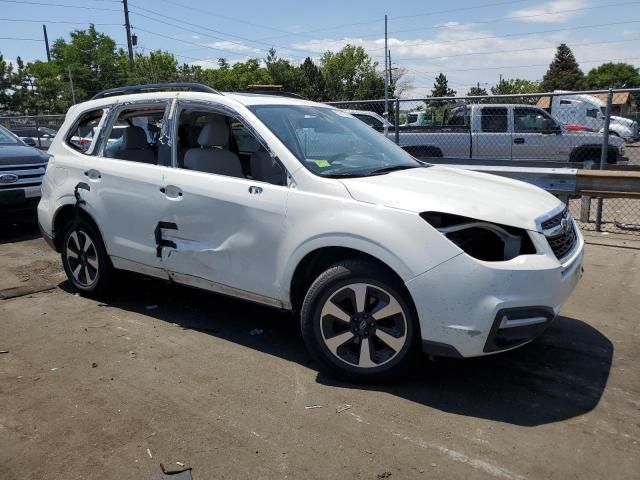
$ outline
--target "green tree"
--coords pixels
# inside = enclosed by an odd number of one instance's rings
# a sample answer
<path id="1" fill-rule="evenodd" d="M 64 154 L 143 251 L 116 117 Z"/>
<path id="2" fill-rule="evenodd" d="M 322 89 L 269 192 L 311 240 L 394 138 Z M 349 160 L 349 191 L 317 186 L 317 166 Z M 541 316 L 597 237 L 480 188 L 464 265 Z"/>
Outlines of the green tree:
<path id="1" fill-rule="evenodd" d="M 583 87 L 584 75 L 578 64 L 572 51 L 566 44 L 562 43 L 557 49 L 555 56 L 543 78 L 541 86 L 544 91 L 565 90 L 578 90 Z"/>
<path id="2" fill-rule="evenodd" d="M 590 70 L 585 77 L 585 87 L 593 89 L 620 88 L 627 88 L 640 87 L 640 76 L 639 69 L 627 63 L 606 63 Z"/>
<path id="3" fill-rule="evenodd" d="M 314 63 L 310 57 L 307 57 L 300 67 L 304 80 L 304 85 L 301 92 L 301 95 L 311 100 L 318 101 L 322 101 L 326 100 L 326 84 L 321 69 Z"/>
<path id="4" fill-rule="evenodd" d="M 158 50 L 150 52 L 148 55 L 137 53 L 134 59 L 132 71 L 129 77 L 129 83 L 143 84 L 150 83 L 156 83 L 173 82 L 177 81 L 179 76 L 178 63 L 175 57 L 171 53 Z"/>
<path id="5" fill-rule="evenodd" d="M 485 88 L 479 86 L 479 85 L 477 86 L 471 87 L 467 93 L 467 96 L 484 96 L 488 95 L 488 94 Z"/>
<path id="6" fill-rule="evenodd" d="M 271 48 L 268 52 L 267 56 L 264 60 L 268 72 L 271 78 L 272 84 L 281 85 L 285 91 L 292 92 L 300 92 L 304 88 L 305 80 L 303 72 L 298 68 L 293 65 L 287 60 L 278 57 L 275 49 Z"/>
<path id="7" fill-rule="evenodd" d="M 358 100 L 384 97 L 384 78 L 377 70 L 378 63 L 372 60 L 361 46 L 347 45 L 337 52 L 327 51 L 321 58 L 320 63 L 326 85 L 327 97 L 332 100 Z M 394 92 L 391 88 L 390 95 Z"/>
<path id="8" fill-rule="evenodd" d="M 456 95 L 456 91 L 449 88 L 448 83 L 447 77 L 441 72 L 435 79 L 434 85 L 431 91 L 431 96 L 436 97 L 447 97 Z"/>
<path id="9" fill-rule="evenodd" d="M 11 62 L 5 61 L 3 56 L 0 52 L 0 111 L 4 111 L 8 110 L 11 99 L 11 95 L 10 93 L 12 84 L 13 72 L 13 66 Z"/>

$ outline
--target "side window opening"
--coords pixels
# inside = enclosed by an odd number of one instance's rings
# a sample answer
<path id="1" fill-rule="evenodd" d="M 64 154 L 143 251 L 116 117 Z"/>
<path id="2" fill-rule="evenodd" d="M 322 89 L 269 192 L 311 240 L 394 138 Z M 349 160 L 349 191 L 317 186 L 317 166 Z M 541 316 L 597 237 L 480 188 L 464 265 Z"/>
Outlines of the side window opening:
<path id="1" fill-rule="evenodd" d="M 157 165 L 158 163 L 158 141 L 161 131 L 165 107 L 165 103 L 127 108 L 120 111 L 106 138 L 103 150 L 103 157 Z"/>
<path id="2" fill-rule="evenodd" d="M 96 147 L 97 135 L 95 135 L 98 129 L 100 123 L 107 111 L 106 109 L 99 109 L 84 113 L 70 131 L 65 140 L 66 144 L 75 150 L 89 155 L 93 154 Z"/>
<path id="3" fill-rule="evenodd" d="M 481 110 L 481 127 L 483 132 L 507 132 L 508 128 L 507 121 L 507 109 L 499 107 L 498 108 L 486 107 Z"/>
<path id="4" fill-rule="evenodd" d="M 240 120 L 215 111 L 192 108 L 186 108 L 181 111 L 179 119 L 177 146 L 177 164 L 179 168 L 240 178 L 247 178 L 279 185 L 286 185 L 286 171 L 253 134 Z"/>
<path id="5" fill-rule="evenodd" d="M 596 118 L 598 118 L 599 109 L 595 108 L 593 109 L 587 109 L 586 114 L 587 117 Z"/>
<path id="6" fill-rule="evenodd" d="M 378 119 L 374 117 L 368 115 L 358 114 L 354 114 L 354 116 L 368 125 L 374 128 L 382 128 L 383 126 L 382 122 Z"/>
<path id="7" fill-rule="evenodd" d="M 514 108 L 514 132 L 525 133 L 547 133 L 551 131 L 556 127 L 556 123 L 550 115 L 543 111 L 530 108 Z"/>

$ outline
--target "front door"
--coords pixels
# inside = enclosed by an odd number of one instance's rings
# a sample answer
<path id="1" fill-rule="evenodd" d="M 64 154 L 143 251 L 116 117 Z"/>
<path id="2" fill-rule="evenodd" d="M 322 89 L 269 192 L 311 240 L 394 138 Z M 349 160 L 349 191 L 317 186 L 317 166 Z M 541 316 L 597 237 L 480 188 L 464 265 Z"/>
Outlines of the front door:
<path id="1" fill-rule="evenodd" d="M 278 264 L 282 264 L 281 247 L 285 234 L 286 206 L 288 192 L 284 168 L 269 154 L 262 141 L 246 138 L 251 134 L 239 117 L 205 107 L 182 105 L 176 118 L 178 137 L 176 141 L 175 167 L 170 182 L 162 186 L 165 206 L 162 229 L 162 263 L 174 281 L 277 305 L 283 289 L 276 282 Z"/>
<path id="2" fill-rule="evenodd" d="M 551 116 L 541 109 L 529 107 L 517 107 L 513 109 L 514 121 L 512 155 L 514 160 L 526 160 L 559 161 L 568 159 L 571 148 L 570 138 L 562 134 L 559 126 Z"/>
<path id="3" fill-rule="evenodd" d="M 480 128 L 478 133 L 474 132 L 472 135 L 472 146 L 474 154 L 474 158 L 483 159 L 494 159 L 507 160 L 511 159 L 512 150 L 511 147 L 511 134 L 509 130 L 508 111 L 507 107 L 483 107 L 480 111 L 479 126 Z"/>

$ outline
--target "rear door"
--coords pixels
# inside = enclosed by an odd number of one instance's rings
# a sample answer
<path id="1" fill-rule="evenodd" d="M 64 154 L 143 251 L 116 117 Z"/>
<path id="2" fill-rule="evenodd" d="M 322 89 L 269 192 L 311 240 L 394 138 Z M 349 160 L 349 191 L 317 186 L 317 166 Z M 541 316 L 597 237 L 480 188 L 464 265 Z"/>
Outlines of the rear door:
<path id="1" fill-rule="evenodd" d="M 474 157 L 480 159 L 496 159 L 507 160 L 511 159 L 512 151 L 511 145 L 512 141 L 509 125 L 508 107 L 482 107 L 479 111 L 479 120 L 476 120 L 476 127 L 479 127 L 479 131 L 475 130 L 472 134 L 472 138 Z"/>
<path id="2" fill-rule="evenodd" d="M 514 120 L 512 154 L 513 160 L 541 160 L 554 161 L 567 160 L 571 149 L 570 140 L 567 136 L 563 135 L 559 125 L 548 113 L 540 109 L 532 107 L 514 107 L 513 112 Z"/>

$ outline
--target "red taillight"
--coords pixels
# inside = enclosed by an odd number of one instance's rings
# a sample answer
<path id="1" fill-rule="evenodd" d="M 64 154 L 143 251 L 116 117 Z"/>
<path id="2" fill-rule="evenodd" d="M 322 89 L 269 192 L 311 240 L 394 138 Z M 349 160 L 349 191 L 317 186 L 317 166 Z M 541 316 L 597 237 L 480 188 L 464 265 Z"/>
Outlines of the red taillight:
<path id="1" fill-rule="evenodd" d="M 80 140 L 80 145 L 82 146 L 86 146 L 90 145 L 91 141 L 88 139 L 84 138 Z"/>
<path id="2" fill-rule="evenodd" d="M 571 124 L 567 124 L 569 125 L 564 125 L 565 130 L 573 132 L 585 131 L 588 132 L 594 132 L 595 130 L 589 127 L 581 125 Z"/>

